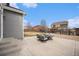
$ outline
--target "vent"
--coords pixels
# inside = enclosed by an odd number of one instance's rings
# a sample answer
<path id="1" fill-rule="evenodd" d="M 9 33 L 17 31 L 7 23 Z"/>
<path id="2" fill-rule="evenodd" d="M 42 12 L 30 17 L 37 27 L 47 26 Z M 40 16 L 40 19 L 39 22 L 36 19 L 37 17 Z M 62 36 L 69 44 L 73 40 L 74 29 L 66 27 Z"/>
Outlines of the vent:
<path id="1" fill-rule="evenodd" d="M 10 4 L 8 3 L 6 3 L 6 6 L 10 6 Z"/>

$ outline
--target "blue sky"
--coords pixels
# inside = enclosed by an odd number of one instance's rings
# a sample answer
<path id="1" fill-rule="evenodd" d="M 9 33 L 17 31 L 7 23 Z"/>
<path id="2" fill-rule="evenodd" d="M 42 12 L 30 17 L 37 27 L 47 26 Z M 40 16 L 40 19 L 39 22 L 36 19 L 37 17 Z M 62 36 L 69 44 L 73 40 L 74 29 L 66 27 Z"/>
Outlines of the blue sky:
<path id="1" fill-rule="evenodd" d="M 79 27 L 79 22 L 78 24 L 79 20 L 79 3 L 68 3 L 70 4 L 66 3 L 31 3 L 33 4 L 29 3 L 18 3 L 14 4 L 10 4 L 13 6 L 22 10 L 27 14 L 24 18 L 24 23 L 26 26 L 27 22 L 30 22 L 33 26 L 38 25 L 39 25 L 41 20 L 44 19 L 45 19 L 48 26 L 49 26 L 54 22 L 68 20 L 69 22 L 69 26 L 72 27 Z"/>

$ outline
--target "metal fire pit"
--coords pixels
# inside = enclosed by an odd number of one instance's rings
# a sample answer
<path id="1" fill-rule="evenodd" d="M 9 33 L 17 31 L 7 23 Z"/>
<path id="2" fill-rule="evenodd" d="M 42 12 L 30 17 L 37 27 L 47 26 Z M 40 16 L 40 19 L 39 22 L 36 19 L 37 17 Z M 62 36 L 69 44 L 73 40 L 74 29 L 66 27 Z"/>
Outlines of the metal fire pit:
<path id="1" fill-rule="evenodd" d="M 38 40 L 44 42 L 45 41 L 52 40 L 52 36 L 48 34 L 43 34 L 41 35 L 37 34 L 37 36 Z"/>

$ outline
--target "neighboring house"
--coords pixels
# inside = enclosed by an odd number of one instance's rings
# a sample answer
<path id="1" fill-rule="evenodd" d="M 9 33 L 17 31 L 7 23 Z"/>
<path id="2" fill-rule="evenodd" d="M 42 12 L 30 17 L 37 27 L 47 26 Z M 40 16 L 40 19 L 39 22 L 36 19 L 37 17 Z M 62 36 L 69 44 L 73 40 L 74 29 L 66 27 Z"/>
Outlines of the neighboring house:
<path id="1" fill-rule="evenodd" d="M 79 36 L 79 28 L 75 28 L 69 29 L 68 26 L 68 21 L 62 21 L 60 22 L 56 22 L 51 25 L 51 27 L 50 32 L 54 33 L 65 34 L 70 35 L 74 35 Z"/>
<path id="2" fill-rule="evenodd" d="M 49 28 L 44 26 L 39 25 L 35 25 L 37 26 L 32 27 L 33 31 L 42 32 L 48 32 Z"/>
<path id="3" fill-rule="evenodd" d="M 24 32 L 23 34 L 24 31 L 23 26 L 23 16 L 26 14 L 24 12 L 16 8 L 9 6 L 9 3 L 0 3 L 0 37 L 2 38 L 13 37 L 19 39 L 23 39 L 24 36 Z"/>
<path id="4" fill-rule="evenodd" d="M 51 27 L 55 28 L 56 29 L 61 29 L 69 27 L 68 26 L 68 21 L 63 21 L 59 22 L 56 22 L 51 25 Z"/>
<path id="5" fill-rule="evenodd" d="M 77 35 L 79 36 L 79 28 L 75 28 L 76 34 Z"/>
<path id="6" fill-rule="evenodd" d="M 62 21 L 60 22 L 56 22 L 51 25 L 51 31 L 57 33 L 61 33 L 59 34 L 64 33 L 65 35 L 65 32 L 68 33 L 66 32 L 68 28 L 68 21 Z"/>
<path id="7" fill-rule="evenodd" d="M 79 28 L 72 28 L 74 29 L 70 29 L 69 35 L 74 35 L 79 36 Z"/>

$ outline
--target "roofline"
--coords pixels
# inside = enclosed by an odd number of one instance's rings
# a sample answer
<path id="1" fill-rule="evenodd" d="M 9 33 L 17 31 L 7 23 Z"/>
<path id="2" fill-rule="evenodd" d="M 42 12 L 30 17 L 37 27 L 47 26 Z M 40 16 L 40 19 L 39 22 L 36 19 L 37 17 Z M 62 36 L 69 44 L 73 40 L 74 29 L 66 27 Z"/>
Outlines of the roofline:
<path id="1" fill-rule="evenodd" d="M 14 12 L 19 13 L 25 15 L 26 15 L 25 12 L 19 9 L 9 6 L 3 6 L 3 9 L 9 10 Z"/>
<path id="2" fill-rule="evenodd" d="M 68 21 L 61 21 L 57 22 L 54 22 L 52 25 L 64 23 L 68 23 Z"/>

